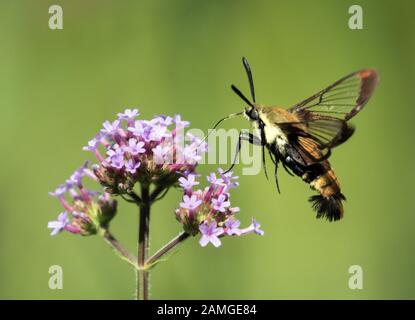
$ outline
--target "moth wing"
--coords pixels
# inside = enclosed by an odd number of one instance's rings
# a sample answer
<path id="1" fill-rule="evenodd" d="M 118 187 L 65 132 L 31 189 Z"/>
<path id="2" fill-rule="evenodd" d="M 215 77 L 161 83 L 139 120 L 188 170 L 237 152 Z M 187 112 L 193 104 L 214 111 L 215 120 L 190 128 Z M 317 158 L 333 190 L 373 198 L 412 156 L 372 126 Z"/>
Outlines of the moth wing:
<path id="1" fill-rule="evenodd" d="M 312 96 L 291 107 L 287 111 L 295 115 L 298 120 L 298 124 L 293 123 L 279 124 L 287 132 L 294 133 L 292 142 L 297 154 L 303 158 L 303 162 L 308 164 L 320 161 L 326 158 L 330 155 L 330 149 L 343 143 L 354 133 L 354 127 L 346 122 L 361 110 L 370 98 L 378 81 L 378 73 L 372 69 L 364 69 L 345 76 L 331 85 Z"/>
<path id="2" fill-rule="evenodd" d="M 325 116 L 321 116 L 308 113 L 308 117 L 301 119 L 300 117 L 298 122 L 290 123 L 282 123 L 278 124 L 282 130 L 286 133 L 292 148 L 289 152 L 295 161 L 307 166 L 327 159 L 331 154 L 331 149 L 345 142 L 354 133 L 354 127 L 349 124 L 344 120 Z"/>
<path id="3" fill-rule="evenodd" d="M 310 112 L 316 115 L 327 116 L 347 121 L 357 114 L 365 105 L 371 96 L 378 82 L 379 77 L 377 71 L 373 69 L 365 69 L 352 73 L 344 77 L 310 97 L 300 102 L 288 109 L 289 112 L 295 113 L 300 115 L 305 112 Z"/>

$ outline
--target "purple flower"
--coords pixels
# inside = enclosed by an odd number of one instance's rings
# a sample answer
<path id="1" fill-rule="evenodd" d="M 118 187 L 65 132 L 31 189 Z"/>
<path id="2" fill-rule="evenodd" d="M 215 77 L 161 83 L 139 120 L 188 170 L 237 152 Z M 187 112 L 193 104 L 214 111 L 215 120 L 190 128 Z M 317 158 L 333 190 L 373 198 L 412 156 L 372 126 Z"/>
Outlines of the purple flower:
<path id="1" fill-rule="evenodd" d="M 156 120 L 157 118 L 157 123 L 161 124 L 159 125 L 167 126 L 171 125 L 173 123 L 173 119 L 171 117 L 163 115 L 161 115 L 155 118 Z"/>
<path id="2" fill-rule="evenodd" d="M 61 184 L 63 185 L 58 186 L 55 190 L 54 192 L 49 192 L 49 195 L 56 197 L 58 197 L 58 198 L 63 196 L 66 191 L 67 193 L 68 189 L 66 184 Z"/>
<path id="3" fill-rule="evenodd" d="M 233 182 L 231 181 L 240 178 L 237 176 L 233 176 L 233 175 L 232 171 L 227 172 L 225 173 L 223 169 L 219 168 L 218 170 L 220 175 L 221 175 L 224 185 L 225 183 L 228 187 L 229 188 L 234 188 L 238 186 L 240 184 L 237 182 Z"/>
<path id="4" fill-rule="evenodd" d="M 225 224 L 225 232 L 230 236 L 234 234 L 239 236 L 242 233 L 240 229 L 239 230 L 240 222 L 238 219 L 231 218 L 227 220 Z"/>
<path id="5" fill-rule="evenodd" d="M 85 162 L 81 167 L 76 170 L 66 182 L 58 187 L 55 191 L 49 194 L 57 197 L 64 209 L 64 212 L 60 214 L 56 220 L 48 222 L 48 228 L 52 229 L 51 235 L 55 235 L 64 230 L 75 234 L 90 235 L 97 233 L 101 225 L 108 225 L 109 221 L 114 217 L 117 205 L 115 200 L 111 200 L 108 193 L 104 198 L 101 192 L 91 190 L 85 187 L 81 181 L 82 180 L 89 177 L 98 182 L 97 176 L 88 168 L 88 162 Z"/>
<path id="6" fill-rule="evenodd" d="M 227 207 L 231 206 L 230 205 L 230 201 L 225 201 L 226 199 L 225 195 L 221 194 L 222 195 L 219 195 L 218 199 L 212 198 L 212 204 L 214 209 L 219 211 L 221 212 L 225 212 Z"/>
<path id="7" fill-rule="evenodd" d="M 82 183 L 81 182 L 89 163 L 88 161 L 85 161 L 85 163 L 73 173 L 70 177 L 66 182 L 68 188 L 70 188 L 74 185 L 76 185 L 80 187 L 82 187 Z"/>
<path id="8" fill-rule="evenodd" d="M 175 124 L 182 126 L 188 126 L 188 122 L 182 120 L 178 115 L 173 118 L 165 115 L 159 115 L 149 120 L 143 120 L 136 118 L 139 113 L 137 109 L 127 109 L 119 114 L 116 121 L 105 121 L 99 134 L 89 141 L 84 150 L 92 151 L 99 163 L 92 167 L 94 178 L 102 184 L 107 192 L 114 194 L 122 194 L 127 192 L 137 183 L 142 183 L 146 181 L 161 181 L 169 186 L 176 185 L 178 180 L 187 171 L 193 172 L 197 163 L 201 158 L 202 151 L 196 146 L 188 146 L 184 151 L 185 161 L 181 161 L 182 152 L 185 146 L 183 137 L 178 135 L 175 129 L 172 133 L 170 128 Z M 77 181 L 69 179 L 67 188 L 75 186 Z M 190 137 L 194 144 L 199 143 L 199 139 Z M 130 173 L 136 173 L 140 171 L 140 175 Z"/>
<path id="9" fill-rule="evenodd" d="M 48 222 L 48 228 L 53 229 L 51 233 L 51 236 L 55 236 L 56 235 L 60 232 L 63 231 L 68 224 L 69 222 L 69 220 L 66 212 L 60 213 L 56 221 L 52 221 Z"/>
<path id="10" fill-rule="evenodd" d="M 229 186 L 235 183 L 232 180 L 237 178 L 232 176 L 232 173 L 225 173 L 221 170 L 221 178 L 217 178 L 216 173 L 211 173 L 206 179 L 211 183 L 206 188 L 194 190 L 196 173 L 192 172 L 179 179 L 180 186 L 184 188 L 184 192 L 183 201 L 175 212 L 177 218 L 183 225 L 184 231 L 194 235 L 201 232 L 200 244 L 205 247 L 210 241 L 217 247 L 221 245 L 219 237 L 226 236 L 243 235 L 253 233 L 263 235 L 264 231 L 260 229 L 260 225 L 254 218 L 248 227 L 240 229 L 241 222 L 235 218 L 235 214 L 240 211 L 239 207 L 231 207 L 230 199 Z M 226 183 L 222 182 L 226 179 Z"/>
<path id="11" fill-rule="evenodd" d="M 152 126 L 152 129 L 148 137 L 148 140 L 151 141 L 159 141 L 163 138 L 167 136 L 167 129 L 165 126 L 158 124 Z"/>
<path id="12" fill-rule="evenodd" d="M 189 143 L 195 144 L 196 144 L 196 145 L 201 143 L 202 141 L 201 139 L 192 134 L 188 132 L 187 134 L 186 132 L 186 136 L 188 140 L 189 141 L 191 142 Z"/>
<path id="13" fill-rule="evenodd" d="M 107 155 L 109 156 L 107 159 L 110 163 L 112 167 L 119 169 L 121 169 L 124 165 L 124 151 L 118 145 L 114 145 L 115 150 L 113 149 L 111 149 L 107 151 Z"/>
<path id="14" fill-rule="evenodd" d="M 186 146 L 183 150 L 182 152 L 182 156 L 184 163 L 193 164 L 197 163 L 201 158 L 200 155 L 198 155 L 194 147 L 190 146 Z"/>
<path id="15" fill-rule="evenodd" d="M 155 163 L 160 165 L 165 163 L 165 157 L 169 151 L 169 149 L 168 147 L 164 147 L 160 145 L 158 145 L 158 146 L 152 149 L 153 154 L 153 158 Z"/>
<path id="16" fill-rule="evenodd" d="M 215 173 L 212 172 L 207 178 L 207 180 L 210 184 L 214 185 L 218 185 L 223 184 L 223 179 L 219 178 L 219 179 L 217 178 Z"/>
<path id="17" fill-rule="evenodd" d="M 200 154 L 200 153 L 204 153 L 208 151 L 208 144 L 198 137 L 190 133 L 187 133 L 186 135 L 187 139 L 192 143 L 188 146 L 190 147 Z"/>
<path id="18" fill-rule="evenodd" d="M 188 190 L 192 189 L 192 187 L 199 184 L 199 182 L 195 181 L 195 176 L 194 174 L 190 174 L 186 177 L 188 178 L 183 177 L 179 178 L 179 185 L 186 190 Z"/>
<path id="19" fill-rule="evenodd" d="M 134 122 L 134 126 L 133 127 L 129 126 L 128 129 L 128 131 L 132 132 L 135 136 L 139 137 L 144 134 L 145 128 L 143 124 L 145 123 L 142 121 L 137 120 L 137 121 Z"/>
<path id="20" fill-rule="evenodd" d="M 257 222 L 255 218 L 252 218 L 252 224 L 253 232 L 257 234 L 262 236 L 263 234 L 264 236 L 264 231 L 260 229 L 260 227 L 261 225 Z"/>
<path id="21" fill-rule="evenodd" d="M 238 207 L 232 207 L 234 208 L 229 208 L 229 209 L 233 214 L 236 213 L 240 212 L 240 208 Z"/>
<path id="22" fill-rule="evenodd" d="M 241 230 L 242 234 L 254 233 L 262 236 L 263 234 L 264 236 L 264 231 L 260 229 L 260 225 L 256 220 L 255 218 L 252 218 L 252 222 L 251 225 L 246 228 Z"/>
<path id="23" fill-rule="evenodd" d="M 138 109 L 127 109 L 123 112 L 125 113 L 119 113 L 117 114 L 118 118 L 118 120 L 125 120 L 130 121 L 135 119 L 139 114 L 139 113 Z"/>
<path id="24" fill-rule="evenodd" d="M 181 116 L 179 115 L 175 115 L 174 118 L 174 122 L 177 128 L 181 128 L 188 127 L 190 123 L 187 121 L 182 121 Z"/>
<path id="25" fill-rule="evenodd" d="M 85 151 L 93 151 L 97 150 L 98 147 L 100 143 L 100 136 L 98 133 L 94 138 L 89 141 L 87 146 L 83 146 L 85 147 L 81 148 Z"/>
<path id="26" fill-rule="evenodd" d="M 188 195 L 184 195 L 183 200 L 184 201 L 180 203 L 180 207 L 185 208 L 183 209 L 193 210 L 197 208 L 202 202 L 201 200 L 198 200 L 196 195 L 192 195 L 190 198 Z"/>
<path id="27" fill-rule="evenodd" d="M 142 147 L 146 144 L 143 142 L 136 142 L 138 141 L 134 138 L 130 138 L 128 142 L 128 147 L 125 147 L 124 150 L 132 154 L 132 155 L 136 155 L 141 153 L 145 153 L 146 150 Z"/>
<path id="28" fill-rule="evenodd" d="M 125 164 L 126 170 L 132 174 L 134 174 L 139 167 L 141 163 L 137 161 L 136 163 L 133 159 L 129 159 Z"/>
<path id="29" fill-rule="evenodd" d="M 108 121 L 105 121 L 103 124 L 104 129 L 101 129 L 101 132 L 107 135 L 112 135 L 116 133 L 120 126 L 120 121 L 118 120 L 116 120 L 112 123 Z"/>
<path id="30" fill-rule="evenodd" d="M 219 227 L 218 229 L 216 221 L 212 221 L 210 224 L 207 222 L 204 223 L 199 226 L 199 229 L 202 235 L 202 236 L 199 242 L 202 247 L 205 247 L 209 242 L 213 244 L 215 247 L 219 247 L 221 244 L 221 240 L 217 237 L 223 234 L 223 228 Z"/>

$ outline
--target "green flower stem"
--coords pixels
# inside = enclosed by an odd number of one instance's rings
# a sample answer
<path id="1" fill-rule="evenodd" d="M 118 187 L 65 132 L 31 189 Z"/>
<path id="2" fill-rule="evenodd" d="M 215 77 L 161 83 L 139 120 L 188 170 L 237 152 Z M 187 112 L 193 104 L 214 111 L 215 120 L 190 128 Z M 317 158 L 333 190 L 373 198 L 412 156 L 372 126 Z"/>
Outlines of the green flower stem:
<path id="1" fill-rule="evenodd" d="M 147 267 L 151 267 L 151 266 L 159 261 L 165 255 L 180 244 L 190 236 L 190 234 L 185 232 L 181 232 L 180 234 L 175 237 L 166 244 L 161 248 L 147 260 L 145 264 Z"/>
<path id="2" fill-rule="evenodd" d="M 140 206 L 142 203 L 142 199 L 133 191 L 129 192 L 128 195 L 133 199 L 133 203 L 134 202 L 138 205 Z"/>
<path id="3" fill-rule="evenodd" d="M 169 189 L 164 186 L 158 185 L 151 194 L 151 201 L 153 202 L 161 199 L 168 190 Z"/>
<path id="4" fill-rule="evenodd" d="M 110 232 L 108 229 L 100 229 L 99 234 L 102 236 L 106 243 L 110 245 L 120 258 L 132 265 L 136 270 L 138 266 L 136 262 L 137 258 L 133 255 L 128 252 Z"/>
<path id="5" fill-rule="evenodd" d="M 141 184 L 141 197 L 133 192 L 128 193 L 139 208 L 138 253 L 137 257 L 129 253 L 110 232 L 107 228 L 100 228 L 99 233 L 108 244 L 112 247 L 119 257 L 134 267 L 136 271 L 136 298 L 139 300 L 149 300 L 149 270 L 157 263 L 161 261 L 161 258 L 170 252 L 185 240 L 190 237 L 190 233 L 182 232 L 167 243 L 148 259 L 149 247 L 149 233 L 150 211 L 152 203 L 166 194 L 169 188 L 161 187 L 157 187 L 151 194 L 149 184 Z"/>
<path id="6" fill-rule="evenodd" d="M 136 296 L 138 300 L 148 300 L 149 296 L 149 274 L 145 267 L 145 262 L 147 259 L 149 248 L 149 226 L 150 214 L 151 200 L 149 186 L 150 185 L 142 183 L 141 188 L 141 198 L 139 224 L 138 249 L 138 258 L 137 260 L 138 268 L 136 271 Z"/>

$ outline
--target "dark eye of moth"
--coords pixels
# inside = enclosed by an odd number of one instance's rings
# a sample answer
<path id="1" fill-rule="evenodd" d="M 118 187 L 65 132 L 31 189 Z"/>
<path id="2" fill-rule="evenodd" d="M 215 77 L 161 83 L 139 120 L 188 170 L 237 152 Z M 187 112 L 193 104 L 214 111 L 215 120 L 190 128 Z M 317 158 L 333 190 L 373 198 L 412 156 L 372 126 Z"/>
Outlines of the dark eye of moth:
<path id="1" fill-rule="evenodd" d="M 250 119 L 255 120 L 255 121 L 259 119 L 259 116 L 257 110 L 255 108 L 251 108 L 247 113 L 247 114 Z"/>

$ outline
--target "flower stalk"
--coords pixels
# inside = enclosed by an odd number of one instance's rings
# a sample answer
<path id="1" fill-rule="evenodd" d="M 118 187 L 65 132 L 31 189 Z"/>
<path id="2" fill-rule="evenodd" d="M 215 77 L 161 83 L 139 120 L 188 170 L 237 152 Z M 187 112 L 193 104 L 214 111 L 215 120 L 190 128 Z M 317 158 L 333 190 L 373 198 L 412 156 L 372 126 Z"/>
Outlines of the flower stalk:
<path id="1" fill-rule="evenodd" d="M 180 234 L 175 237 L 167 243 L 149 258 L 148 258 L 146 262 L 146 266 L 150 268 L 151 267 L 158 262 L 162 260 L 160 259 L 165 256 L 168 253 L 179 245 L 185 240 L 190 237 L 190 234 L 185 232 L 181 232 Z"/>
<path id="2" fill-rule="evenodd" d="M 128 250 L 124 248 L 124 247 L 111 233 L 108 229 L 101 229 L 100 231 L 100 235 L 102 236 L 106 243 L 110 245 L 120 258 L 127 262 L 135 268 L 137 269 L 138 265 L 137 264 L 137 258 L 128 252 Z"/>
<path id="3" fill-rule="evenodd" d="M 139 210 L 140 213 L 139 220 L 138 253 L 138 261 L 137 259 L 138 268 L 136 271 L 136 296 L 138 300 L 148 300 L 149 296 L 149 274 L 145 267 L 149 249 L 149 231 L 150 213 L 151 201 L 149 187 L 148 185 L 143 183 L 141 186 L 141 204 Z"/>

